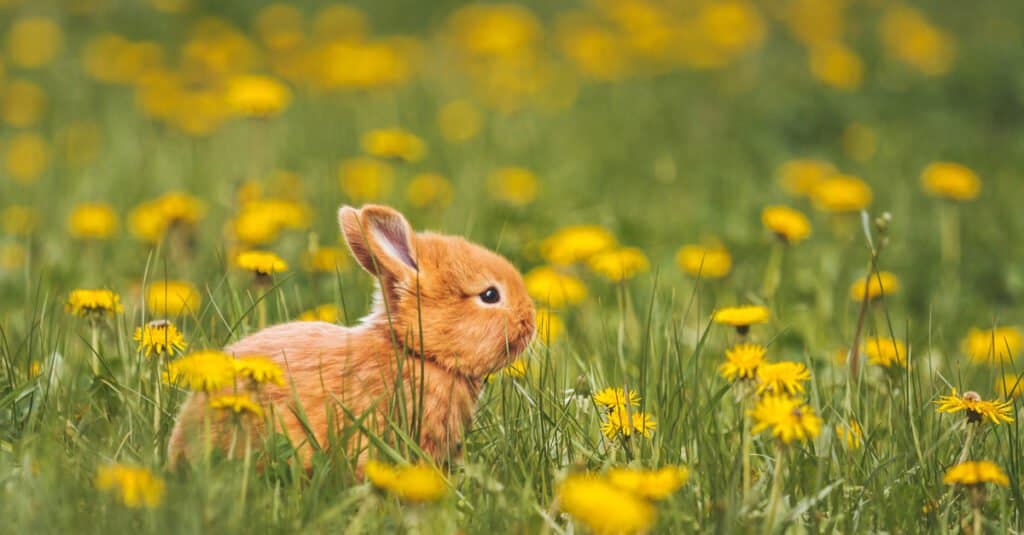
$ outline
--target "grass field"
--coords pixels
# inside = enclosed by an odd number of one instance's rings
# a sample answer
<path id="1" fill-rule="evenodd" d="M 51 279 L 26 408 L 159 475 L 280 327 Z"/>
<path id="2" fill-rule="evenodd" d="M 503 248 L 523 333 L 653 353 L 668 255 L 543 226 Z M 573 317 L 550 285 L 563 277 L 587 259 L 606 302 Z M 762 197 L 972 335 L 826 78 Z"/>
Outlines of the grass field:
<path id="1" fill-rule="evenodd" d="M 915 532 L 1016 533 L 1024 529 L 1024 455 L 1019 426 L 1022 326 L 1024 201 L 1024 5 L 1017 1 L 900 3 L 875 0 L 604 0 L 499 4 L 394 0 L 348 4 L 178 0 L 0 0 L 0 531 L 11 533 L 320 533 Z M 319 451 L 309 474 L 290 461 L 287 444 L 243 459 L 216 454 L 184 471 L 167 470 L 167 439 L 187 389 L 160 379 L 168 364 L 198 350 L 221 348 L 266 325 L 313 317 L 350 326 L 370 308 L 374 281 L 351 260 L 338 231 L 337 208 L 371 202 L 393 205 L 417 228 L 461 235 L 507 256 L 525 274 L 542 318 L 542 334 L 514 366 L 488 379 L 460 462 L 419 474 L 445 483 L 419 503 L 386 486 L 354 478 L 344 451 Z M 148 356 L 132 335 L 160 318 L 174 322 L 188 348 Z M 235 262 L 243 250 L 272 251 L 288 264 L 266 282 Z M 423 461 L 407 440 L 374 446 L 370 456 L 396 466 Z M 626 389 L 641 401 L 604 407 L 594 396 L 609 387 Z M 121 304 L 94 301 L 75 290 L 109 290 Z M 769 362 L 790 362 L 773 384 L 759 350 Z"/>

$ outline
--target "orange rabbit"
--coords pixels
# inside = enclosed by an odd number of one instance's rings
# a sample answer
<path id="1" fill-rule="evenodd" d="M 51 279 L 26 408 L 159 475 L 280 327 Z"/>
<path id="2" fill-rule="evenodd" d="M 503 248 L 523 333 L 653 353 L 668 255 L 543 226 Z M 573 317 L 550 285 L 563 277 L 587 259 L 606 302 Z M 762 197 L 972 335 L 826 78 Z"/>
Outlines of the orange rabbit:
<path id="1" fill-rule="evenodd" d="M 397 424 L 400 404 L 409 422 L 418 418 L 421 424 L 406 424 L 405 433 L 417 429 L 420 448 L 439 461 L 459 455 L 463 434 L 471 421 L 484 376 L 503 367 L 525 349 L 535 334 L 534 308 L 518 270 L 504 258 L 462 238 L 426 232 L 414 233 L 403 215 L 386 206 L 367 205 L 358 210 L 344 205 L 339 212 L 340 226 L 355 258 L 379 283 L 372 311 L 354 328 L 319 322 L 293 322 L 267 328 L 225 348 L 238 359 L 251 355 L 271 356 L 285 370 L 286 384 L 282 387 L 267 385 L 261 391 L 261 401 L 272 417 L 272 425 L 300 447 L 307 470 L 312 460 L 310 434 L 320 447 L 329 447 L 330 429 L 343 430 L 365 414 L 361 426 L 378 435 Z M 168 453 L 171 466 L 198 453 L 203 429 L 212 429 L 212 443 L 224 449 L 229 443 L 228 420 L 211 416 L 205 394 L 195 393 L 184 403 L 171 435 Z M 263 429 L 264 420 L 247 422 L 248 429 Z M 334 444 L 352 453 L 354 437 L 346 444 Z M 295 413 L 304 413 L 309 430 Z M 359 466 L 366 460 L 365 451 L 359 455 Z"/>

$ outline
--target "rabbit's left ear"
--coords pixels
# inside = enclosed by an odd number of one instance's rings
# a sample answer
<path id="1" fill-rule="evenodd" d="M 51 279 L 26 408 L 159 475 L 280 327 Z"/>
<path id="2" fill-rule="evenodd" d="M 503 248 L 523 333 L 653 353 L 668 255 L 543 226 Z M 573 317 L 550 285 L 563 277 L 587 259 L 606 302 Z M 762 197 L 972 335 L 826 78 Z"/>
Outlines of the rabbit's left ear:
<path id="1" fill-rule="evenodd" d="M 339 224 L 353 255 L 363 268 L 372 275 L 400 280 L 408 280 L 413 279 L 418 268 L 412 243 L 413 232 L 407 220 L 397 211 L 387 206 L 375 205 L 365 205 L 360 210 L 344 205 L 339 211 Z"/>

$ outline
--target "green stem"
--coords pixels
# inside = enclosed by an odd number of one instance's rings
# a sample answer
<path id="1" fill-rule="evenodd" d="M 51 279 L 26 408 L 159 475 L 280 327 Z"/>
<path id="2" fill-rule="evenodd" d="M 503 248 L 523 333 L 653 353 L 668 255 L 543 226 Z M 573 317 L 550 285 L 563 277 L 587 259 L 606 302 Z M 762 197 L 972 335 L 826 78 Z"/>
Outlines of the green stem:
<path id="1" fill-rule="evenodd" d="M 965 462 L 969 455 L 970 449 L 976 430 L 976 425 L 968 422 L 967 434 L 963 448 L 958 458 L 957 464 Z"/>
<path id="2" fill-rule="evenodd" d="M 973 508 L 973 526 L 972 535 L 980 535 L 983 533 L 982 528 L 983 522 L 983 518 L 981 509 L 978 505 Z"/>
<path id="3" fill-rule="evenodd" d="M 763 530 L 764 535 L 770 534 L 774 532 L 775 519 L 781 494 L 781 490 L 783 479 L 783 473 L 785 469 L 785 454 L 783 446 L 777 442 L 775 444 L 775 471 L 774 471 L 767 515 Z"/>
<path id="4" fill-rule="evenodd" d="M 99 332 L 97 320 L 93 320 L 90 322 L 91 326 L 91 336 L 90 340 L 91 348 L 91 368 L 93 376 L 98 376 L 100 367 L 99 358 Z"/>
<path id="5" fill-rule="evenodd" d="M 742 472 L 741 476 L 742 486 L 742 499 L 741 503 L 746 504 L 749 497 L 749 493 L 751 485 L 751 463 L 750 458 L 751 454 L 750 419 L 749 412 L 751 397 L 747 392 L 742 403 L 742 410 L 743 426 L 741 440 L 741 460 Z"/>
<path id="6" fill-rule="evenodd" d="M 772 247 L 769 259 L 765 269 L 765 275 L 762 286 L 762 294 L 766 300 L 771 300 L 778 288 L 781 278 L 781 271 L 784 252 L 786 245 L 781 239 L 776 241 Z"/>

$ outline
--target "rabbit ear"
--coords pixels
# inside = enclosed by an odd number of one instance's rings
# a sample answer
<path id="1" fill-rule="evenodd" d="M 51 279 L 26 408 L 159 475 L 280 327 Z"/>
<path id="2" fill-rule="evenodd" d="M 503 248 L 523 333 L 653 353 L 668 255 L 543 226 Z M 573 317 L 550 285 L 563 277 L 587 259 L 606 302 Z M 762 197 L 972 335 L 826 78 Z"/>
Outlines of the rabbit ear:
<path id="1" fill-rule="evenodd" d="M 339 211 L 339 221 L 342 231 L 355 258 L 366 271 L 375 276 L 404 280 L 411 279 L 418 269 L 412 244 L 413 231 L 405 218 L 397 211 L 389 207 L 377 205 L 365 205 L 360 210 L 344 205 Z"/>

